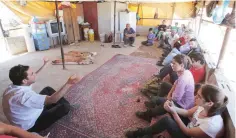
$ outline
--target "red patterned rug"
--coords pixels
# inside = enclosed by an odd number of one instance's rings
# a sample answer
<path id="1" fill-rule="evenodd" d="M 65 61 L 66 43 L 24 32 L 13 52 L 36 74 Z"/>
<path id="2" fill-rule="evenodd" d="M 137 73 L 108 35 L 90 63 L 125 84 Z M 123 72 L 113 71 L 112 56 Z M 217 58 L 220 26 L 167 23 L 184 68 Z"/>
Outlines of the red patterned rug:
<path id="1" fill-rule="evenodd" d="M 100 67 L 86 76 L 77 84 L 70 88 L 66 97 L 71 104 L 79 104 L 80 108 L 73 108 L 69 114 L 47 130 L 51 132 L 50 138 L 87 138 L 85 137 L 94 138 L 122 138 L 125 130 L 131 128 L 147 126 L 147 123 L 135 117 L 135 112 L 138 110 L 142 110 L 145 108 L 143 103 L 146 99 L 138 92 L 138 88 L 157 71 L 156 60 L 152 59 L 122 55 L 116 55 Z M 139 97 L 140 102 L 136 102 Z"/>

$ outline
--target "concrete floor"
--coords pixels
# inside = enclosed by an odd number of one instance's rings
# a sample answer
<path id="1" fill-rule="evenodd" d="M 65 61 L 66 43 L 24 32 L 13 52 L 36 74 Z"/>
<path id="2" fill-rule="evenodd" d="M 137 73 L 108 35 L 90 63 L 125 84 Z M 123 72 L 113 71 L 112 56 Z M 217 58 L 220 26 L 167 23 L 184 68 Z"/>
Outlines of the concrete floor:
<path id="1" fill-rule="evenodd" d="M 33 86 L 33 90 L 38 92 L 46 86 L 50 86 L 55 89 L 59 89 L 67 80 L 70 75 L 75 74 L 78 76 L 82 77 L 96 69 L 103 64 L 112 57 L 117 54 L 121 54 L 128 55 L 136 50 L 140 45 L 141 41 L 145 41 L 145 37 L 137 37 L 135 43 L 136 47 L 115 48 L 111 48 L 111 43 L 107 44 L 103 47 L 100 46 L 101 42 L 92 42 L 94 43 L 86 42 L 82 42 L 77 45 L 70 45 L 64 47 L 64 53 L 72 50 L 85 51 L 93 52 L 97 52 L 98 54 L 95 59 L 94 64 L 88 65 L 66 65 L 66 70 L 62 70 L 62 65 L 54 65 L 48 64 L 37 76 L 36 82 Z M 43 57 L 47 57 L 52 60 L 56 57 L 60 57 L 60 47 L 57 48 L 53 48 L 49 50 L 43 51 L 39 51 L 32 53 L 28 53 L 17 56 L 11 59 L 0 64 L 0 96 L 1 94 L 0 101 L 0 121 L 6 121 L 5 117 L 2 111 L 2 94 L 7 87 L 11 82 L 8 77 L 9 69 L 15 65 L 21 64 L 25 65 L 29 65 L 32 69 L 36 71 L 43 63 Z"/>

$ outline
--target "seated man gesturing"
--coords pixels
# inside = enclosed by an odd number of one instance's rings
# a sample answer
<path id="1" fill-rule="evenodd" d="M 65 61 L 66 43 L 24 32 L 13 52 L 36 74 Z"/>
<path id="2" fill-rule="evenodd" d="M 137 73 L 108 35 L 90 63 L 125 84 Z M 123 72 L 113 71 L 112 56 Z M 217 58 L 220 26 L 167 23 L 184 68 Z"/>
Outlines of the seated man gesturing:
<path id="1" fill-rule="evenodd" d="M 52 87 L 45 87 L 39 94 L 33 91 L 30 86 L 35 82 L 36 75 L 29 66 L 18 65 L 11 68 L 9 73 L 9 77 L 13 84 L 9 85 L 3 95 L 3 99 L 2 101 L 4 114 L 5 114 L 8 120 L 12 125 L 17 126 L 25 130 L 32 132 L 39 132 L 47 128 L 59 119 L 67 114 L 70 110 L 70 106 L 69 102 L 64 99 L 63 97 L 66 92 L 65 90 L 70 84 L 74 84 L 78 79 L 75 77 L 70 77 L 67 82 L 63 85 L 59 91 L 55 91 Z M 40 71 L 49 60 L 44 60 L 44 64 L 36 73 Z"/>

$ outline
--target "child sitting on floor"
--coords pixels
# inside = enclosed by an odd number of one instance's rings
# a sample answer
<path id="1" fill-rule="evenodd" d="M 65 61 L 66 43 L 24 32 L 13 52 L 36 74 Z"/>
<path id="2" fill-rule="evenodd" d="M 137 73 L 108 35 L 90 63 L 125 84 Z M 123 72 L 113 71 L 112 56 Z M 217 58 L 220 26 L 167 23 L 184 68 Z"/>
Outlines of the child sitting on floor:
<path id="1" fill-rule="evenodd" d="M 151 28 L 149 28 L 149 34 L 147 36 L 147 41 L 143 41 L 142 44 L 143 45 L 148 46 L 152 46 L 155 39 L 155 34 L 153 33 L 153 29 Z"/>

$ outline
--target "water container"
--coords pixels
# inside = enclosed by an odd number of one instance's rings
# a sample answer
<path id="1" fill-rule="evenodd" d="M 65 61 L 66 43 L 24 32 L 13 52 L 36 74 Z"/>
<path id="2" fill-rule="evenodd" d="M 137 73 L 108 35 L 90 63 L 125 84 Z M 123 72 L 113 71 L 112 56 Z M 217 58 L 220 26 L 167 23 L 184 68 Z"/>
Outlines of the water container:
<path id="1" fill-rule="evenodd" d="M 103 44 L 105 41 L 105 33 L 101 33 L 100 35 L 99 33 L 100 40 Z"/>
<path id="2" fill-rule="evenodd" d="M 94 33 L 93 29 L 89 29 L 88 33 L 89 35 L 89 41 L 92 42 L 94 41 Z"/>
<path id="3" fill-rule="evenodd" d="M 88 33 L 89 29 L 88 28 L 84 28 L 84 37 L 87 42 L 88 40 Z"/>
<path id="4" fill-rule="evenodd" d="M 28 26 L 24 26 L 24 36 L 27 48 L 28 52 L 35 52 L 36 51 L 35 48 L 33 37 L 31 33 L 31 28 Z"/>

